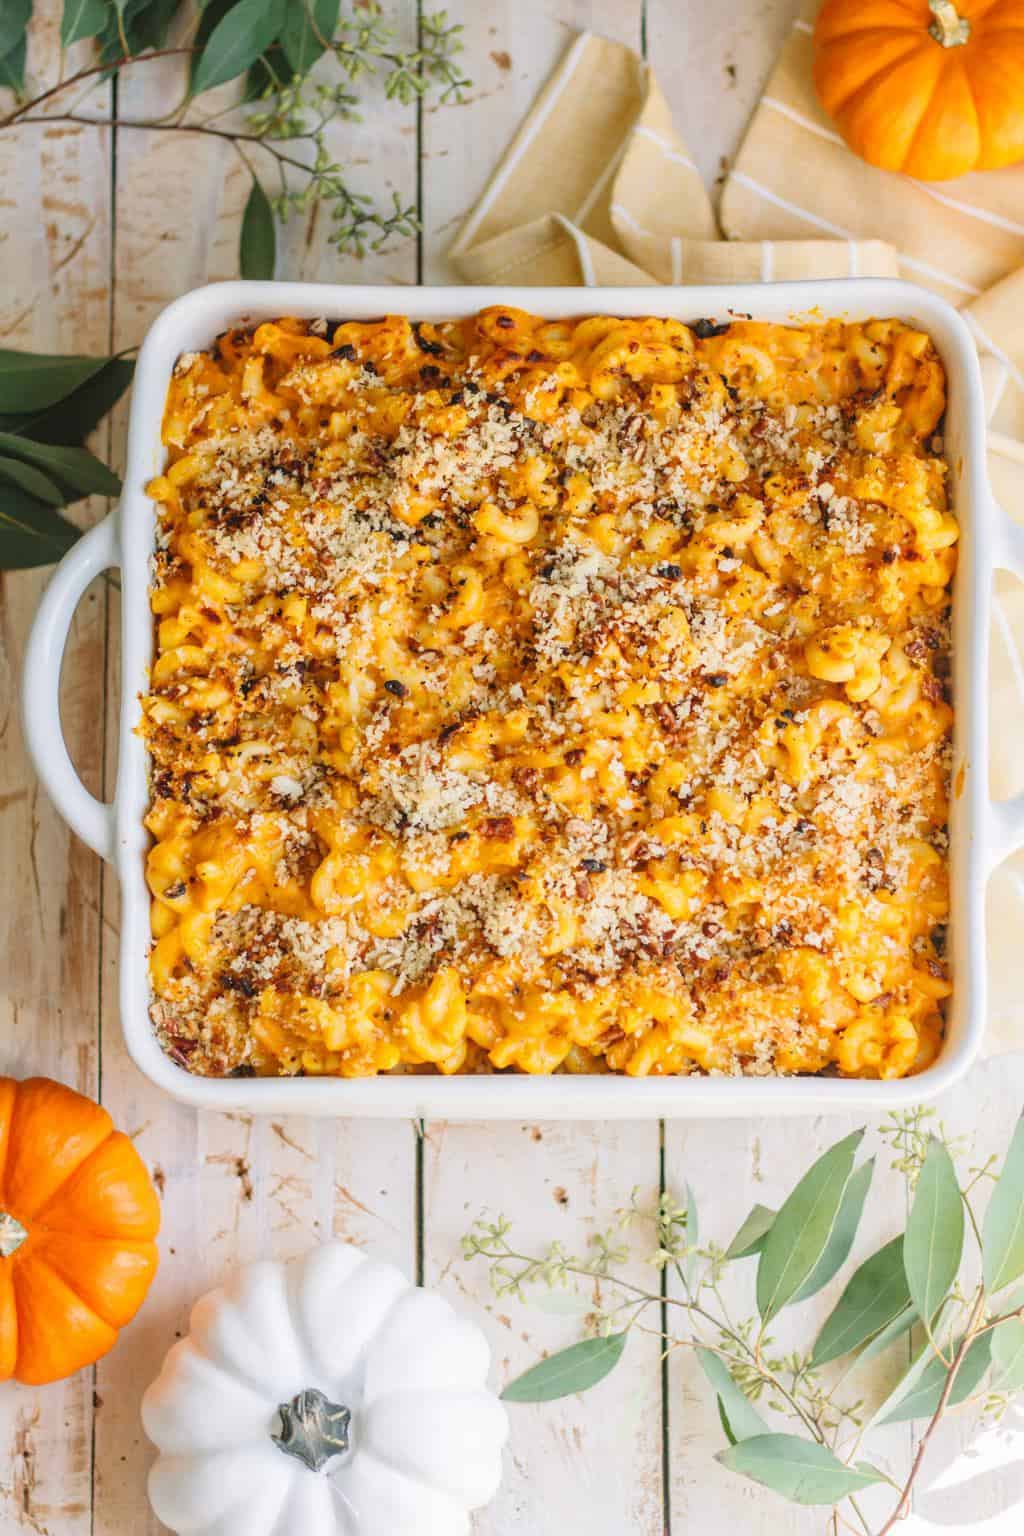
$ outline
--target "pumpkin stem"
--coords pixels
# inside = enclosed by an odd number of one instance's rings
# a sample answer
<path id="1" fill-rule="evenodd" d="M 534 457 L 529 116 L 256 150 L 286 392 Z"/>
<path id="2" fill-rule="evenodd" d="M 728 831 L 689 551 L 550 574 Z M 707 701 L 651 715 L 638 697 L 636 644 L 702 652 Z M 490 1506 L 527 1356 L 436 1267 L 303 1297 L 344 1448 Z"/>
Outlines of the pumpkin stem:
<path id="1" fill-rule="evenodd" d="M 271 1432 L 271 1439 L 283 1452 L 300 1460 L 312 1471 L 319 1472 L 335 1457 L 348 1451 L 351 1413 L 347 1407 L 334 1403 L 317 1389 L 305 1389 L 288 1402 L 279 1405 L 280 1429 Z"/>
<path id="2" fill-rule="evenodd" d="M 6 1212 L 0 1211 L 0 1258 L 9 1258 L 19 1249 L 28 1236 L 26 1228 L 14 1217 Z"/>
<path id="3" fill-rule="evenodd" d="M 929 8 L 934 18 L 928 29 L 929 35 L 944 48 L 952 48 L 966 44 L 970 38 L 971 30 L 968 20 L 960 16 L 951 0 L 929 0 Z"/>

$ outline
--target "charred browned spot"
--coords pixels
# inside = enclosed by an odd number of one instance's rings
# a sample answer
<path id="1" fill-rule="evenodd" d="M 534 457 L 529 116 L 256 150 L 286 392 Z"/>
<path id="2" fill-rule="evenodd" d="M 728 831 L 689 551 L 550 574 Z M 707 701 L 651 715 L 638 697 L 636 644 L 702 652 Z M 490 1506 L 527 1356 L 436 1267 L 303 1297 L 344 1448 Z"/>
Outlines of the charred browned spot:
<path id="1" fill-rule="evenodd" d="M 512 817 L 508 816 L 488 817 L 481 823 L 481 832 L 484 837 L 491 840 L 507 842 L 513 840 L 515 836 L 515 826 Z"/>

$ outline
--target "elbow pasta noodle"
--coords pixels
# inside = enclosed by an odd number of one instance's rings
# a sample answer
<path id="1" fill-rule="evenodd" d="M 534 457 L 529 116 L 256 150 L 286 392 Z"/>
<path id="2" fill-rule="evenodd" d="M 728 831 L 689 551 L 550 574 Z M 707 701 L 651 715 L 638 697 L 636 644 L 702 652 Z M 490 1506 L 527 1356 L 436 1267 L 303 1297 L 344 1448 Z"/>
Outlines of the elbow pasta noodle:
<path id="1" fill-rule="evenodd" d="M 499 306 L 460 321 L 266 322 L 178 360 L 162 427 L 169 464 L 149 485 L 160 519 L 151 593 L 156 645 L 141 727 L 151 755 L 152 1018 L 163 1047 L 188 1070 L 209 1075 L 429 1072 L 815 1073 L 891 1078 L 922 1070 L 941 1049 L 948 977 L 949 607 L 957 537 L 941 451 L 945 374 L 929 337 L 894 320 L 791 326 L 598 317 L 555 321 Z"/>

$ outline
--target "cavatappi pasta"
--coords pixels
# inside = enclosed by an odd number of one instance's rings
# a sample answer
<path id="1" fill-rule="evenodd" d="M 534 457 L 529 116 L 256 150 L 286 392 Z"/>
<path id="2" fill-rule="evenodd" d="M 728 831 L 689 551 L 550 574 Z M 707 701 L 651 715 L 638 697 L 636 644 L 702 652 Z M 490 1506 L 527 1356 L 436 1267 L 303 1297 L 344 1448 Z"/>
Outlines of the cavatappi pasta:
<path id="1" fill-rule="evenodd" d="M 892 320 L 798 326 L 609 318 L 550 321 L 494 307 L 454 323 L 279 321 L 229 333 L 178 362 L 165 409 L 166 470 L 148 487 L 160 514 L 152 593 L 157 645 L 142 726 L 151 754 L 152 1019 L 166 1050 L 196 1073 L 365 1075 L 389 1070 L 906 1075 L 931 1062 L 940 1044 L 947 975 L 948 616 L 958 526 L 948 510 L 941 442 L 945 374 L 929 337 Z"/>

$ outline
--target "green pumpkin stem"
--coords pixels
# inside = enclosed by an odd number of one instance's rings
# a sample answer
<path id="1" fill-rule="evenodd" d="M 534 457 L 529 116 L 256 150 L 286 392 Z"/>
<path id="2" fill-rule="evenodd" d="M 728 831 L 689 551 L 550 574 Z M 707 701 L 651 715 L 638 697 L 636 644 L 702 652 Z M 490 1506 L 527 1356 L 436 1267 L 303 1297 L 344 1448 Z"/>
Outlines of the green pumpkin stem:
<path id="1" fill-rule="evenodd" d="M 349 1431 L 351 1412 L 347 1407 L 334 1403 L 319 1390 L 310 1388 L 299 1393 L 288 1402 L 279 1405 L 280 1430 L 271 1431 L 271 1438 L 281 1451 L 298 1459 L 312 1471 L 319 1472 L 335 1457 L 349 1450 Z"/>

